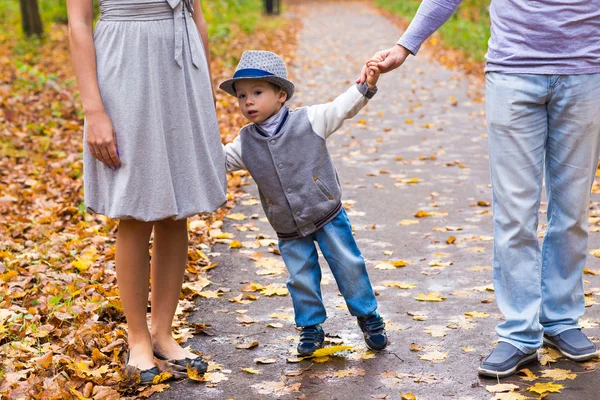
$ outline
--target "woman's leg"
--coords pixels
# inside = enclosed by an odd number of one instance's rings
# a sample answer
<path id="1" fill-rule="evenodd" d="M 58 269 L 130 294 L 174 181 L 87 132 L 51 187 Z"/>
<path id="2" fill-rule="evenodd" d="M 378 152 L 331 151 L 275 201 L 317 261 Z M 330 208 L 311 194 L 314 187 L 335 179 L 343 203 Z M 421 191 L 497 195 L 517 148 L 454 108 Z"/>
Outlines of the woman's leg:
<path id="1" fill-rule="evenodd" d="M 127 321 L 128 337 L 130 352 L 129 365 L 135 366 L 143 370 L 154 367 L 151 337 L 148 329 L 146 317 L 148 300 L 149 280 L 149 257 L 148 252 L 149 240 L 153 225 L 151 222 L 143 222 L 135 220 L 122 220 L 119 224 L 116 246 L 116 265 L 117 279 L 121 300 Z"/>
<path id="2" fill-rule="evenodd" d="M 172 336 L 172 323 L 178 303 L 187 263 L 188 243 L 187 220 L 176 220 L 169 219 L 155 222 L 154 240 L 153 245 L 151 267 L 152 286 L 151 297 L 152 304 L 151 317 L 151 332 L 153 348 L 157 353 L 170 359 L 182 359 L 188 357 L 196 358 L 194 354 L 182 348 Z"/>

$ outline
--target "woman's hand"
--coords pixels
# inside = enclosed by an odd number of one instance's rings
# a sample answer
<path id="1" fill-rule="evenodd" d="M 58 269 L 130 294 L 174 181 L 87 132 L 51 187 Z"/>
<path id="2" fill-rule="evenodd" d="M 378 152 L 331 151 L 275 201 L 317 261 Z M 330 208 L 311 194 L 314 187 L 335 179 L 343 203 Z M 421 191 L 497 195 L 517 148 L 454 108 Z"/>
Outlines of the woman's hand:
<path id="1" fill-rule="evenodd" d="M 89 150 L 93 156 L 114 170 L 118 169 L 121 165 L 116 144 L 116 137 L 113 126 L 106 112 L 96 112 L 86 116 L 86 139 Z"/>

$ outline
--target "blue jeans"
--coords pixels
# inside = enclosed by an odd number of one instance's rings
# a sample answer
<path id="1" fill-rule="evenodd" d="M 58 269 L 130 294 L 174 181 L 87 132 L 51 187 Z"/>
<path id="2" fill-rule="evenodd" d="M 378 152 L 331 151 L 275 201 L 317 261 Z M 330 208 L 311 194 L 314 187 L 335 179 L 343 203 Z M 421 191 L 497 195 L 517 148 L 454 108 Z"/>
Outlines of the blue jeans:
<path id="1" fill-rule="evenodd" d="M 323 323 L 327 317 L 322 298 L 320 285 L 321 279 L 321 270 L 318 260 L 316 242 L 328 263 L 336 281 L 339 289 L 345 300 L 351 314 L 357 317 L 366 315 L 376 310 L 377 302 L 368 275 L 363 257 L 354 239 L 350 222 L 344 209 L 330 222 L 314 233 L 306 237 L 290 240 L 279 240 L 279 249 L 290 275 L 287 281 L 287 286 L 291 296 L 294 308 L 296 325 L 302 327 Z"/>
<path id="2" fill-rule="evenodd" d="M 597 168 L 600 145 L 600 74 L 555 76 L 541 75 L 488 73 L 486 91 L 490 165 L 493 194 L 494 230 L 493 278 L 498 307 L 506 319 L 496 329 L 501 341 L 510 343 L 529 354 L 542 345 L 543 333 L 554 335 L 578 327 L 578 320 L 584 312 L 583 270 L 587 254 L 588 228 L 588 214 L 590 191 Z M 548 223 L 541 250 L 537 234 L 539 208 L 544 176 L 548 201 L 547 217 Z"/>

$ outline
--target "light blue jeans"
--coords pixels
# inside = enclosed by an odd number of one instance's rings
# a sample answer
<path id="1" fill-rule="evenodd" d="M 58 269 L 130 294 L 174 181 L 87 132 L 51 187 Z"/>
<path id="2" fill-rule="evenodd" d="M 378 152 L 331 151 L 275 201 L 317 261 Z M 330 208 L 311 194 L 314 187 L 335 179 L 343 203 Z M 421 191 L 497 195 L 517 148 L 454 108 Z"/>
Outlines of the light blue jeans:
<path id="1" fill-rule="evenodd" d="M 597 167 L 600 147 L 600 74 L 555 76 L 541 75 L 487 73 L 486 103 L 491 176 L 493 192 L 494 236 L 493 275 L 497 304 L 505 319 L 496 329 L 501 341 L 509 342 L 526 353 L 531 353 L 541 346 L 544 333 L 555 335 L 567 330 L 579 327 L 578 320 L 584 313 L 583 270 L 587 254 L 588 228 L 588 212 L 591 188 Z M 538 215 L 544 176 L 548 201 L 548 224 L 541 249 L 537 235 Z"/>
<path id="2" fill-rule="evenodd" d="M 354 239 L 350 222 L 344 209 L 340 213 L 330 222 L 316 232 L 309 236 L 297 239 L 279 241 L 279 249 L 290 275 L 286 283 L 292 299 L 295 315 L 295 322 L 298 327 L 304 327 L 322 323 L 326 320 L 327 315 L 322 299 L 320 284 L 322 275 L 318 260 L 317 243 L 330 267 L 341 293 L 345 300 L 351 315 L 358 317 L 366 315 L 376 310 L 377 306 L 377 301 L 369 279 L 364 259 Z"/>

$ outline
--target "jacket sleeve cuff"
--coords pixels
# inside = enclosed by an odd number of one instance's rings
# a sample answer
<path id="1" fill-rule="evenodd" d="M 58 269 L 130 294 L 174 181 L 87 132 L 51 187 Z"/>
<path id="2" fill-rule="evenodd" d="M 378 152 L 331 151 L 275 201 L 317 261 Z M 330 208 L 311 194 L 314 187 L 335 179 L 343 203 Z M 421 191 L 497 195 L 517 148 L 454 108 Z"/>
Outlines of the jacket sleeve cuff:
<path id="1" fill-rule="evenodd" d="M 373 89 L 370 89 L 366 83 L 361 83 L 363 84 L 357 84 L 357 88 L 362 95 L 368 99 L 372 99 L 374 97 L 378 90 L 377 86 Z"/>

